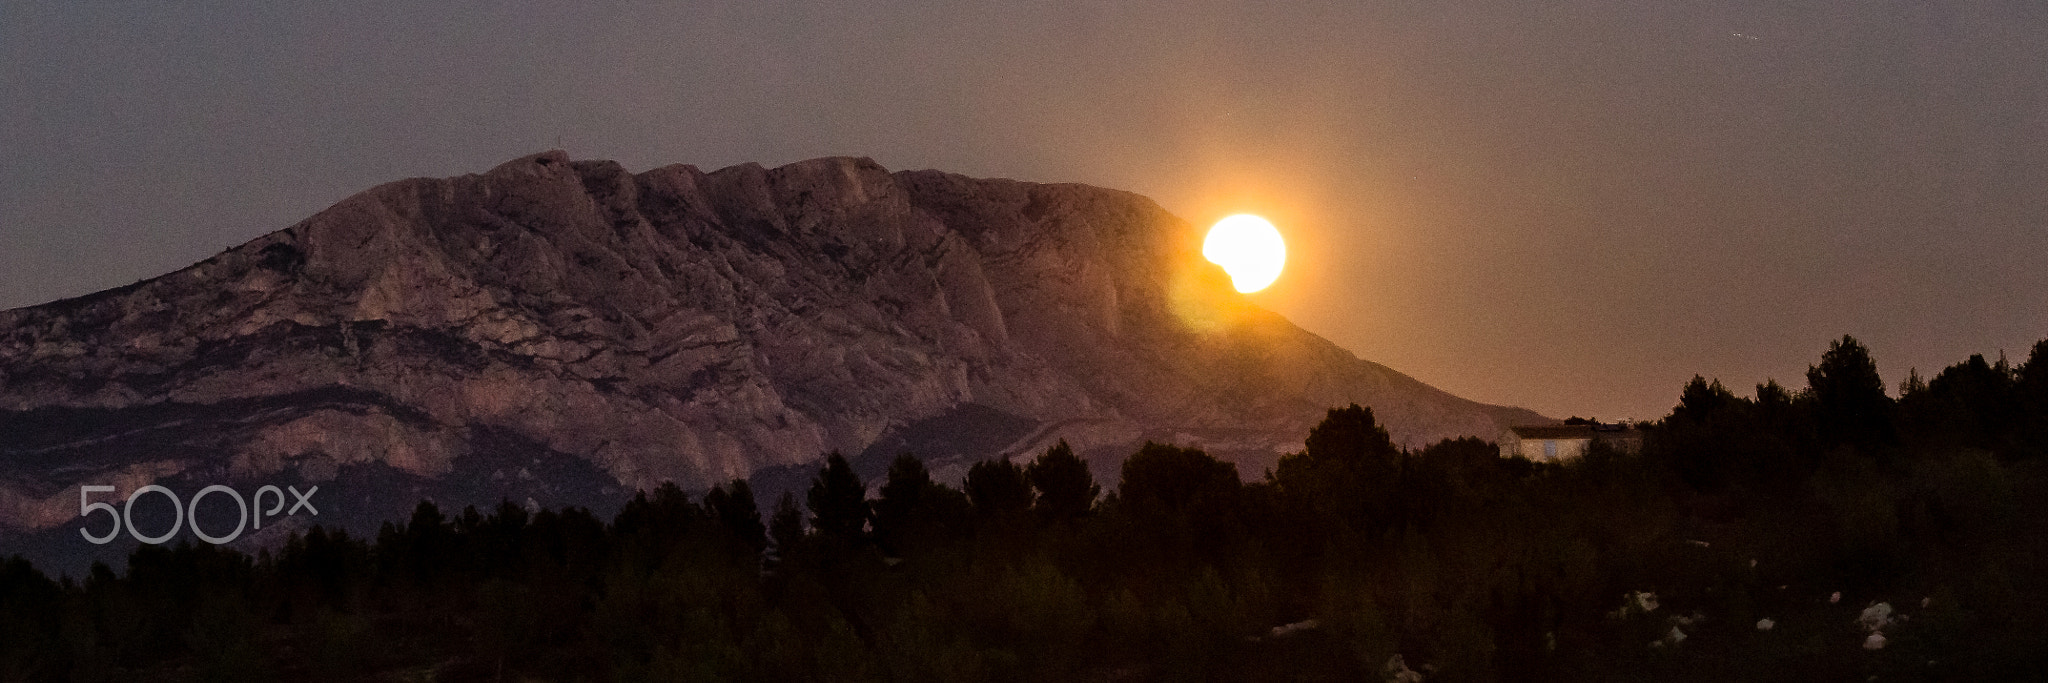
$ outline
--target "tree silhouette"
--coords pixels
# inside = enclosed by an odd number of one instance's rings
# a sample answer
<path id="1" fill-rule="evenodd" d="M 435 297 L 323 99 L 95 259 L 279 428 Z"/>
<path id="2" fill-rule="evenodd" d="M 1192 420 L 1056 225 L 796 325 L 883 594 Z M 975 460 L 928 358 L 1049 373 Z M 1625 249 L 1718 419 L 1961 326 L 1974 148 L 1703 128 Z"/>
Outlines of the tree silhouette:
<path id="1" fill-rule="evenodd" d="M 1674 408 L 1672 415 L 1673 419 L 1685 420 L 1695 424 L 1703 423 L 1720 413 L 1734 408 L 1742 401 L 1728 390 L 1716 379 L 1710 383 L 1698 374 L 1682 389 L 1679 405 Z"/>
<path id="2" fill-rule="evenodd" d="M 1328 410 L 1324 420 L 1311 430 L 1305 442 L 1305 453 L 1311 460 L 1324 462 L 1363 461 L 1390 462 L 1401 454 L 1386 429 L 1378 424 L 1371 409 L 1352 404 L 1347 407 Z"/>
<path id="3" fill-rule="evenodd" d="M 616 517 L 614 525 L 619 533 L 626 535 L 644 533 L 663 538 L 672 538 L 685 532 L 698 521 L 704 511 L 689 501 L 686 493 L 671 480 L 658 485 L 651 494 L 645 491 L 637 492 Z"/>
<path id="4" fill-rule="evenodd" d="M 814 478 L 807 495 L 807 502 L 812 515 L 810 522 L 813 529 L 827 537 L 849 542 L 860 540 L 871 516 L 871 507 L 866 498 L 866 487 L 841 454 L 835 451 L 828 455 L 826 463 Z"/>
<path id="5" fill-rule="evenodd" d="M 1086 463 L 1079 459 L 1063 439 L 1032 461 L 1026 470 L 1026 476 L 1038 493 L 1034 508 L 1050 520 L 1071 520 L 1087 514 L 1100 494 L 1101 488 L 1094 480 Z"/>
<path id="6" fill-rule="evenodd" d="M 1377 528 L 1390 522 L 1401 474 L 1401 452 L 1392 442 L 1389 433 L 1378 424 L 1371 409 L 1356 405 L 1328 410 L 1324 419 L 1310 431 L 1302 453 L 1281 457 L 1274 473 L 1275 484 L 1333 520 L 1333 524 Z"/>
<path id="7" fill-rule="evenodd" d="M 1897 441 L 1891 418 L 1892 401 L 1885 393 L 1885 386 L 1866 347 L 1851 336 L 1832 342 L 1818 365 L 1809 367 L 1807 377 L 1816 406 L 1819 435 L 1824 445 L 1853 445 L 1867 454 L 1875 454 L 1876 449 Z"/>
<path id="8" fill-rule="evenodd" d="M 1172 511 L 1183 511 L 1199 503 L 1220 503 L 1232 500 L 1242 485 L 1234 464 L 1218 460 L 1199 449 L 1178 447 L 1147 441 L 1141 449 L 1124 463 L 1118 490 L 1119 496 L 1126 502 L 1139 505 L 1156 505 Z"/>
<path id="9" fill-rule="evenodd" d="M 1018 514 L 1028 510 L 1033 502 L 1033 493 L 1024 469 L 1007 459 L 979 461 L 970 468 L 964 484 L 965 491 L 977 514 L 987 517 Z"/>
<path id="10" fill-rule="evenodd" d="M 764 525 L 750 484 L 745 479 L 736 479 L 727 486 L 716 486 L 705 496 L 704 504 L 710 514 L 739 541 L 757 555 L 765 550 L 767 542 L 767 530 Z"/>
<path id="11" fill-rule="evenodd" d="M 768 527 L 769 535 L 773 542 L 778 559 L 788 559 L 801 544 L 805 536 L 804 520 L 803 513 L 792 492 L 783 492 L 770 519 Z"/>
<path id="12" fill-rule="evenodd" d="M 902 453 L 893 461 L 878 497 L 872 504 L 874 535 L 885 549 L 901 555 L 919 546 L 944 543 L 964 523 L 970 505 L 960 492 L 933 482 L 923 462 L 910 453 Z"/>
<path id="13" fill-rule="evenodd" d="M 2042 457 L 2048 454 L 2048 340 L 2043 340 L 2033 345 L 2028 359 L 2019 370 L 2014 389 L 2022 415 L 2019 429 L 2021 446 L 2017 453 L 2021 457 Z"/>
<path id="14" fill-rule="evenodd" d="M 2022 421 L 2023 415 L 2015 380 L 2016 376 L 2002 359 L 1996 364 L 1989 363 L 1981 354 L 1974 354 L 1965 361 L 1949 367 L 1927 382 L 1925 391 L 1900 400 L 1902 412 L 1911 403 L 1913 412 L 1922 424 L 1914 425 L 1928 438 L 1987 451 L 2011 451 L 2006 439 L 2012 428 Z"/>
<path id="15" fill-rule="evenodd" d="M 2048 601 L 2048 481 L 2024 432 L 2048 410 L 2048 341 L 2018 368 L 1972 356 L 1893 404 L 1890 464 L 1839 461 L 1814 434 L 1822 401 L 1871 392 L 1870 371 L 1857 346 L 1840 342 L 1798 397 L 1769 382 L 1750 400 L 1695 377 L 1637 455 L 1599 450 L 1560 465 L 1499 458 L 1496 445 L 1469 437 L 1404 451 L 1362 406 L 1333 409 L 1263 483 L 1239 484 L 1235 467 L 1196 449 L 1149 443 L 1124 462 L 1121 491 L 1102 504 L 1086 466 L 1062 443 L 1029 464 L 987 460 L 970 468 L 964 493 L 940 484 L 916 458 L 897 458 L 871 506 L 845 458 L 828 455 L 809 492 L 819 528 L 807 534 L 799 495 L 782 493 L 764 530 L 751 486 L 729 481 L 693 502 L 671 483 L 634 495 L 607 525 L 582 508 L 529 510 L 509 503 L 447 515 L 429 502 L 366 541 L 318 525 L 255 554 L 192 542 L 138 547 L 121 573 L 97 563 L 83 579 L 52 580 L 20 560 L 0 560 L 0 680 L 352 680 L 433 677 L 455 680 L 1365 680 L 1433 669 L 1430 680 L 1840 680 L 1896 668 L 1946 680 L 2035 680 L 2048 640 L 2036 627 Z M 1866 604 L 1910 599 L 1878 652 L 1849 623 Z M 764 535 L 775 547 L 771 572 L 752 562 Z M 903 563 L 858 544 L 871 521 L 875 540 Z M 1645 614 L 1644 590 L 1667 607 Z"/>

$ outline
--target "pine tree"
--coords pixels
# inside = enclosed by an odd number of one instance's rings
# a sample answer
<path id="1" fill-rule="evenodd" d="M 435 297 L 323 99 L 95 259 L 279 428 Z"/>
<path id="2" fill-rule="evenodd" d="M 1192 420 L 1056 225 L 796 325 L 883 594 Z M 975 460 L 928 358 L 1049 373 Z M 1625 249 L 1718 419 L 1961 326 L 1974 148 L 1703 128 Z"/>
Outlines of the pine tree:
<path id="1" fill-rule="evenodd" d="M 1061 440 L 1033 461 L 1026 470 L 1026 476 L 1039 494 L 1034 507 L 1047 518 L 1055 520 L 1068 520 L 1087 514 L 1100 494 L 1101 488 L 1094 480 L 1085 462 L 1078 458 L 1066 442 Z"/>
<path id="2" fill-rule="evenodd" d="M 1867 348 L 1851 336 L 1846 335 L 1840 340 L 1832 343 L 1818 365 L 1809 367 L 1807 376 L 1816 406 L 1819 433 L 1824 446 L 1852 445 L 1867 454 L 1876 454 L 1881 447 L 1897 442 L 1891 415 L 1893 404 Z"/>
<path id="3" fill-rule="evenodd" d="M 1024 469 L 1006 459 L 981 461 L 971 467 L 964 483 L 965 491 L 977 513 L 986 517 L 1010 515 L 1028 510 L 1033 502 L 1032 488 Z"/>
<path id="4" fill-rule="evenodd" d="M 705 497 L 704 504 L 708 511 L 726 530 L 757 555 L 766 549 L 767 535 L 750 485 L 745 479 L 735 479 L 727 486 L 715 486 Z"/>
<path id="5" fill-rule="evenodd" d="M 871 516 L 871 505 L 866 499 L 866 487 L 845 458 L 836 451 L 829 454 L 825 465 L 814 478 L 807 495 L 807 502 L 811 512 L 811 526 L 822 535 L 845 541 L 856 541 L 861 539 Z"/>
<path id="6" fill-rule="evenodd" d="M 805 530 L 803 513 L 792 492 L 783 492 L 770 519 L 768 530 L 778 560 L 788 560 L 797 550 L 805 538 Z"/>

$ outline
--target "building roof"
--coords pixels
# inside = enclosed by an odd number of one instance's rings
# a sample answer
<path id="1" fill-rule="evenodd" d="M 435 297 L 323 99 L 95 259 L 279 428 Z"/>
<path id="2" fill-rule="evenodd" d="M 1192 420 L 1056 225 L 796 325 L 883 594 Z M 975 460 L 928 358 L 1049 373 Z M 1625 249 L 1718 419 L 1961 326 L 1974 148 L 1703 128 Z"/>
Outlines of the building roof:
<path id="1" fill-rule="evenodd" d="M 1515 436 L 1522 439 L 1541 439 L 1548 440 L 1571 439 L 1597 439 L 1610 442 L 1617 440 L 1637 440 L 1643 437 L 1641 433 L 1632 426 L 1625 423 L 1594 423 L 1592 424 L 1567 424 L 1514 426 L 1509 428 Z"/>
<path id="2" fill-rule="evenodd" d="M 1509 429 L 1518 437 L 1524 439 L 1594 439 L 1595 431 L 1591 425 L 1535 425 L 1533 426 L 1514 426 Z"/>

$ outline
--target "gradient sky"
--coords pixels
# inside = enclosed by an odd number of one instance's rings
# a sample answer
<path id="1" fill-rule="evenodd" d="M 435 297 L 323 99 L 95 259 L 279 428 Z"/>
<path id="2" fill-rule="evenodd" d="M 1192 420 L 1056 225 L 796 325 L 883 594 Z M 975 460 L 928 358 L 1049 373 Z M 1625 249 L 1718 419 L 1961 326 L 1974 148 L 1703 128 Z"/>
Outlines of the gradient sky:
<path id="1" fill-rule="evenodd" d="M 866 155 L 892 169 L 936 168 L 973 175 L 1094 184 L 1141 192 L 1202 226 L 1230 212 L 1269 216 L 1291 240 L 1290 271 L 1255 300 L 1350 350 L 1468 398 L 1565 415 L 1659 418 L 1694 373 L 1720 378 L 1741 393 L 1768 376 L 1797 387 L 1830 339 L 1852 333 L 1870 345 L 1888 382 L 2002 348 L 2019 360 L 2048 330 L 2048 2 L 1674 1 L 1109 2 L 746 2 L 709 3 L 9 2 L 0 5 L 0 309 L 78 295 L 170 271 L 294 222 L 352 193 L 395 178 L 476 173 L 511 158 L 552 147 L 641 170 L 670 163 L 774 165 L 824 155 Z"/>

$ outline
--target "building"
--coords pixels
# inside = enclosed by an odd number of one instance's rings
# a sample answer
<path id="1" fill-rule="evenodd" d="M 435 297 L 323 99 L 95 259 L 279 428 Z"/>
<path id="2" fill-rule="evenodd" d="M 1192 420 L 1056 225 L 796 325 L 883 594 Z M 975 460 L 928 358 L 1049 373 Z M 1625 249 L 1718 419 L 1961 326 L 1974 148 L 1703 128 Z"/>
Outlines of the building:
<path id="1" fill-rule="evenodd" d="M 1584 422 L 1575 424 L 1566 424 L 1510 427 L 1499 440 L 1500 457 L 1520 457 L 1536 462 L 1556 462 L 1581 457 L 1594 442 L 1606 444 L 1621 452 L 1635 453 L 1640 451 L 1642 440 L 1641 432 L 1626 424 L 1606 424 L 1595 422 Z"/>

